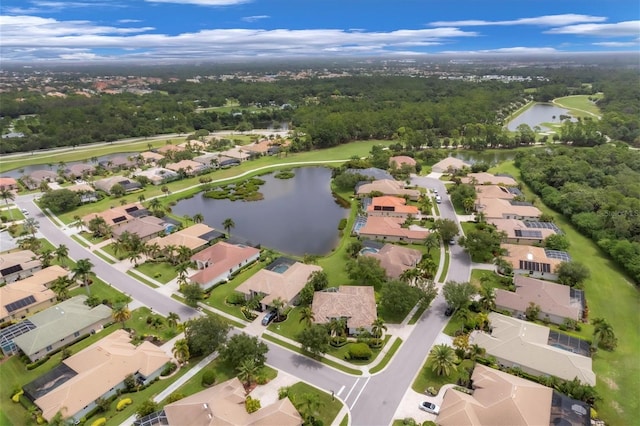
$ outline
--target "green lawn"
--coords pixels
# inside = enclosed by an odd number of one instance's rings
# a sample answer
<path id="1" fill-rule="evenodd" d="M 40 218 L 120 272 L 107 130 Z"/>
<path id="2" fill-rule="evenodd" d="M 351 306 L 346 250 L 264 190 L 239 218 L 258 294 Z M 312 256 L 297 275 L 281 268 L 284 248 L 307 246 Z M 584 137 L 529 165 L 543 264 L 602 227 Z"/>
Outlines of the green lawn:
<path id="1" fill-rule="evenodd" d="M 438 282 L 444 282 L 447 276 L 450 260 L 450 254 L 448 248 L 446 248 L 445 251 L 444 264 L 439 278 L 438 276 Z"/>
<path id="2" fill-rule="evenodd" d="M 301 406 L 305 394 L 310 394 L 316 396 L 319 403 L 319 409 L 317 415 L 317 419 L 321 421 L 323 425 L 331 425 L 343 406 L 339 399 L 333 397 L 329 394 L 318 389 L 304 382 L 299 382 L 289 387 L 289 397 L 296 408 L 300 411 L 302 411 Z"/>
<path id="3" fill-rule="evenodd" d="M 264 262 L 258 261 L 243 270 L 230 281 L 226 283 L 218 285 L 210 291 L 210 296 L 202 302 L 208 305 L 225 312 L 243 320 L 247 320 L 243 314 L 242 314 L 240 305 L 230 305 L 226 303 L 226 298 L 234 292 L 236 287 L 258 272 L 264 266 Z"/>
<path id="4" fill-rule="evenodd" d="M 130 298 L 95 276 L 92 276 L 93 282 L 90 286 L 90 292 L 91 296 L 96 296 L 100 300 L 108 300 L 111 302 L 122 300 L 130 300 Z M 80 294 L 87 295 L 86 288 L 78 286 L 70 291 L 70 296 L 75 296 Z"/>
<path id="5" fill-rule="evenodd" d="M 140 307 L 131 312 L 131 318 L 125 322 L 125 327 L 135 330 L 138 335 L 155 335 L 164 341 L 168 341 L 177 335 L 180 331 L 175 327 L 169 327 L 163 316 L 156 313 L 154 314 L 148 307 Z M 152 326 L 147 323 L 148 318 L 154 318 L 152 317 L 161 318 L 162 323 L 155 327 Z"/>
<path id="6" fill-rule="evenodd" d="M 102 237 L 94 237 L 93 234 L 85 231 L 82 231 L 78 234 L 81 236 L 92 244 L 97 244 L 102 242 L 106 239 Z"/>
<path id="7" fill-rule="evenodd" d="M 474 366 L 474 362 L 465 358 L 457 367 L 457 370 L 451 372 L 451 376 L 439 376 L 433 372 L 431 366 L 425 363 L 419 373 L 412 385 L 412 389 L 423 395 L 427 388 L 432 387 L 439 391 L 443 385 L 451 383 L 455 384 L 460 376 L 460 371 L 463 369 L 469 369 Z"/>
<path id="8" fill-rule="evenodd" d="M 300 315 L 301 307 L 296 307 L 290 311 L 287 316 L 287 319 L 279 323 L 272 322 L 268 327 L 268 330 L 293 340 L 297 340 L 297 336 L 305 329 L 305 324 L 300 322 Z"/>
<path id="9" fill-rule="evenodd" d="M 640 335 L 638 329 L 640 293 L 630 280 L 607 255 L 600 250 L 595 243 L 575 230 L 565 217 L 553 211 L 538 201 L 537 206 L 545 213 L 552 214 L 555 218 L 555 222 L 565 233 L 571 243 L 568 251 L 574 260 L 583 263 L 590 268 L 591 276 L 584 284 L 590 319 L 601 317 L 606 319 L 611 324 L 618 339 L 618 347 L 614 352 L 598 351 L 593 358 L 593 368 L 597 376 L 596 390 L 603 399 L 597 405 L 598 414 L 609 424 L 635 424 L 640 416 L 640 399 L 636 397 L 640 392 L 640 364 L 638 360 L 638 350 L 640 346 Z M 506 172 L 511 174 L 521 182 L 519 170 L 510 161 L 490 170 L 491 173 Z M 534 194 L 525 184 L 524 188 L 528 197 Z"/>
<path id="10" fill-rule="evenodd" d="M 573 95 L 554 99 L 554 103 L 555 103 L 570 110 L 571 114 L 578 117 L 593 116 L 590 114 L 586 114 L 582 111 L 586 111 L 600 117 L 601 111 L 597 105 L 589 100 L 589 97 L 601 99 L 604 96 L 601 94 L 597 94 L 595 95 Z"/>
<path id="11" fill-rule="evenodd" d="M 138 265 L 135 269 L 148 277 L 165 284 L 177 277 L 178 273 L 176 271 L 174 266 L 167 262 L 145 262 L 145 263 Z"/>
<path id="12" fill-rule="evenodd" d="M 153 288 L 158 288 L 159 286 L 146 279 L 139 275 L 134 273 L 130 270 L 126 272 L 127 274 L 128 275 L 141 282 Z"/>
<path id="13" fill-rule="evenodd" d="M 474 231 L 477 229 L 476 224 L 475 222 L 461 222 L 460 224 L 465 235 L 467 235 L 469 232 Z"/>
<path id="14" fill-rule="evenodd" d="M 109 257 L 107 255 L 102 252 L 98 250 L 97 250 L 93 252 L 95 255 L 99 257 L 106 262 L 110 264 L 112 264 L 117 263 Z"/>
<path id="15" fill-rule="evenodd" d="M 21 210 L 17 208 L 8 208 L 10 209 L 6 209 L 0 210 L 0 217 L 5 218 L 8 224 L 11 220 L 16 221 L 25 219 L 25 217 Z"/>
<path id="16" fill-rule="evenodd" d="M 391 360 L 397 351 L 400 347 L 402 343 L 402 338 L 396 338 L 387 352 L 379 363 L 375 366 L 369 370 L 370 374 L 374 374 L 384 369 Z"/>
<path id="17" fill-rule="evenodd" d="M 119 260 L 122 260 L 127 258 L 129 254 L 128 252 L 120 250 L 116 255 L 116 253 L 114 249 L 114 244 L 116 243 L 111 243 L 107 245 L 106 245 L 101 248 L 101 250 L 115 258 Z"/>

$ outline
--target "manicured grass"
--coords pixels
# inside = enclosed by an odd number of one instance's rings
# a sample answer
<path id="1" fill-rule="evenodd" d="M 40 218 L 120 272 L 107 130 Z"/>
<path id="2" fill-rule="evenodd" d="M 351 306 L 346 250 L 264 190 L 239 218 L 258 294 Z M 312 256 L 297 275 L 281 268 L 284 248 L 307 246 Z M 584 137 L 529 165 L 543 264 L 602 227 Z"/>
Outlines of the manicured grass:
<path id="1" fill-rule="evenodd" d="M 141 282 L 153 288 L 158 288 L 159 286 L 146 279 L 139 275 L 134 273 L 130 270 L 126 272 L 127 274 L 128 275 Z"/>
<path id="2" fill-rule="evenodd" d="M 378 364 L 369 370 L 370 374 L 374 374 L 384 369 L 391 360 L 397 351 L 400 347 L 402 343 L 402 338 L 396 338 L 387 352 Z"/>
<path id="3" fill-rule="evenodd" d="M 470 282 L 479 289 L 483 281 L 485 281 L 492 285 L 492 287 L 497 288 L 507 289 L 509 288 L 501 283 L 501 277 L 494 272 L 494 271 L 478 269 L 472 269 L 471 274 L 471 278 Z"/>
<path id="4" fill-rule="evenodd" d="M 310 394 L 316 396 L 319 403 L 319 409 L 317 415 L 317 419 L 320 420 L 322 425 L 331 425 L 343 406 L 339 399 L 335 398 L 332 399 L 331 395 L 303 382 L 299 382 L 289 387 L 289 391 L 288 396 L 298 411 L 302 411 L 303 399 L 305 394 Z"/>
<path id="5" fill-rule="evenodd" d="M 638 363 L 638 348 L 640 348 L 640 335 L 637 328 L 640 293 L 631 280 L 620 269 L 593 241 L 579 233 L 565 217 L 548 208 L 541 201 L 535 204 L 545 213 L 553 215 L 556 223 L 564 232 L 571 244 L 568 251 L 574 260 L 589 266 L 591 275 L 583 285 L 589 310 L 589 318 L 605 318 L 612 326 L 618 340 L 618 346 L 614 352 L 599 350 L 593 357 L 593 369 L 597 376 L 596 389 L 602 400 L 597 403 L 598 415 L 609 424 L 635 424 L 640 416 L 640 401 L 637 397 L 640 392 L 640 363 Z M 488 172 L 509 172 L 521 182 L 519 170 L 510 162 L 505 162 Z M 534 193 L 524 184 L 525 191 L 528 197 Z"/>
<path id="6" fill-rule="evenodd" d="M 372 355 L 370 359 L 366 360 L 345 360 L 348 362 L 355 365 L 366 365 L 370 364 L 374 361 L 381 352 L 384 347 L 388 342 L 391 336 L 387 335 L 383 340 L 383 345 L 379 348 L 372 349 Z M 335 357 L 339 359 L 345 359 L 345 354 L 346 356 L 349 352 L 350 347 L 355 343 L 349 343 L 339 348 L 331 346 L 329 351 L 327 354 Z"/>
<path id="7" fill-rule="evenodd" d="M 349 416 L 348 414 L 344 416 L 340 423 L 340 426 L 348 426 L 349 422 Z"/>
<path id="8" fill-rule="evenodd" d="M 448 248 L 445 248 L 445 253 L 444 262 L 443 266 L 442 271 L 438 279 L 438 282 L 444 282 L 447 276 L 450 260 L 450 254 Z"/>
<path id="9" fill-rule="evenodd" d="M 92 275 L 93 282 L 90 286 L 90 292 L 91 296 L 95 296 L 101 301 L 106 299 L 112 302 L 123 300 L 130 300 L 130 298 L 116 289 L 106 283 L 100 279 Z M 80 294 L 87 295 L 87 292 L 85 287 L 78 286 L 70 291 L 70 296 L 75 296 Z"/>
<path id="10" fill-rule="evenodd" d="M 106 262 L 110 264 L 112 264 L 116 263 L 116 262 L 99 250 L 95 250 L 93 253 L 97 256 L 99 257 Z"/>
<path id="11" fill-rule="evenodd" d="M 469 232 L 474 231 L 477 229 L 476 224 L 475 222 L 461 222 L 460 224 L 465 235 L 467 235 Z"/>
<path id="12" fill-rule="evenodd" d="M 90 247 L 89 244 L 85 243 L 85 241 L 77 236 L 78 235 L 71 235 L 71 238 L 79 244 L 84 247 Z"/>
<path id="13" fill-rule="evenodd" d="M 463 320 L 458 317 L 452 316 L 443 330 L 443 333 L 452 337 L 454 337 L 456 332 L 462 329 L 464 324 Z"/>
<path id="14" fill-rule="evenodd" d="M 146 262 L 135 267 L 137 271 L 142 273 L 150 278 L 165 284 L 177 277 L 177 273 L 174 266 L 167 262 Z"/>
<path id="15" fill-rule="evenodd" d="M 79 234 L 81 237 L 88 241 L 92 244 L 98 244 L 106 240 L 102 237 L 94 237 L 93 234 L 85 231 L 81 231 Z"/>
<path id="16" fill-rule="evenodd" d="M 273 322 L 268 326 L 268 330 L 293 340 L 297 340 L 297 336 L 306 328 L 305 324 L 300 322 L 300 315 L 301 307 L 296 307 L 290 311 L 287 316 L 287 319 L 281 322 L 277 323 Z"/>
<path id="17" fill-rule="evenodd" d="M 265 266 L 263 262 L 258 261 L 243 270 L 230 281 L 226 283 L 217 285 L 210 292 L 210 296 L 202 302 L 207 305 L 227 313 L 245 321 L 247 320 L 241 311 L 241 305 L 230 305 L 226 303 L 226 298 L 235 292 L 235 288 L 252 276 Z"/>
<path id="18" fill-rule="evenodd" d="M 412 385 L 412 389 L 417 392 L 423 394 L 430 387 L 434 387 L 438 392 L 442 386 L 446 384 L 455 384 L 460 376 L 461 369 L 469 369 L 474 366 L 474 362 L 465 358 L 457 367 L 457 369 L 451 372 L 450 376 L 439 376 L 432 371 L 432 367 L 425 362 L 421 370 Z"/>
<path id="19" fill-rule="evenodd" d="M 101 246 L 101 250 L 115 258 L 119 260 L 122 260 L 127 258 L 129 254 L 128 252 L 120 250 L 116 255 L 116 253 L 114 249 L 114 244 L 116 243 L 111 243 L 102 247 Z M 100 252 L 96 251 L 93 253 L 97 254 Z"/>
<path id="20" fill-rule="evenodd" d="M 428 306 L 423 304 L 415 311 L 411 318 L 408 322 L 409 326 L 415 324 L 426 310 Z"/>
<path id="21" fill-rule="evenodd" d="M 152 312 L 148 307 L 140 307 L 131 312 L 131 318 L 125 322 L 125 327 L 135 330 L 138 335 L 155 335 L 164 341 L 168 341 L 177 335 L 180 331 L 175 327 L 170 327 L 163 316 Z M 148 317 L 158 317 L 164 322 L 156 327 L 153 327 L 147 323 Z"/>
<path id="22" fill-rule="evenodd" d="M 302 355 L 308 355 L 297 346 L 281 340 L 271 335 L 267 334 L 263 334 L 262 339 L 266 340 L 279 345 L 292 351 Z M 323 357 L 315 360 L 321 363 L 332 367 L 344 372 L 348 374 L 357 375 L 362 375 L 362 372 L 360 370 L 352 369 L 335 362 Z"/>
<path id="23" fill-rule="evenodd" d="M 0 210 L 0 216 L 2 217 L 6 217 L 7 223 L 10 223 L 13 219 L 13 221 L 24 220 L 25 218 L 24 214 L 22 213 L 20 209 L 16 208 L 11 208 L 7 209 L 4 209 Z"/>
<path id="24" fill-rule="evenodd" d="M 588 116 L 593 117 L 592 113 L 600 118 L 601 111 L 597 105 L 589 100 L 589 97 L 601 99 L 604 95 L 600 94 L 594 95 L 573 95 L 554 99 L 554 103 L 562 107 L 569 109 L 572 115 L 581 117 Z M 591 113 L 591 114 L 585 114 L 584 111 Z"/>

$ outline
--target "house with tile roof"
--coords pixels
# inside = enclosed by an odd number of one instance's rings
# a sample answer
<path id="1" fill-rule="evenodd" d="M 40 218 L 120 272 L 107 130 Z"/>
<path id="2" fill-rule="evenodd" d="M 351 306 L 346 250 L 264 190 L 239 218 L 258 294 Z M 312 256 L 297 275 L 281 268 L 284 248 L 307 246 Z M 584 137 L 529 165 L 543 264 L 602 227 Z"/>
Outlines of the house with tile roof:
<path id="1" fill-rule="evenodd" d="M 128 193 L 139 189 L 143 186 L 138 182 L 130 179 L 123 176 L 112 176 L 95 181 L 93 184 L 96 189 L 103 191 L 108 194 L 110 194 L 113 187 L 118 184 L 122 186 L 127 194 Z"/>
<path id="2" fill-rule="evenodd" d="M 524 221 L 517 219 L 503 219 L 493 218 L 486 221 L 495 226 L 498 231 L 504 232 L 506 236 L 501 242 L 511 244 L 516 244 L 531 245 L 542 244 L 546 238 L 559 232 L 559 229 L 554 225 L 550 223 L 531 221 Z"/>
<path id="3" fill-rule="evenodd" d="M 5 188 L 11 190 L 17 189 L 17 180 L 11 177 L 0 177 L 0 188 Z"/>
<path id="4" fill-rule="evenodd" d="M 388 241 L 421 242 L 429 235 L 430 231 L 424 228 L 414 225 L 409 226 L 408 228 L 403 227 L 405 220 L 402 218 L 390 217 L 370 216 L 366 218 L 366 223 L 356 232 L 360 237 L 378 240 Z"/>
<path id="5" fill-rule="evenodd" d="M 222 236 L 223 234 L 208 226 L 205 224 L 199 223 L 161 237 L 156 237 L 150 240 L 149 239 L 149 244 L 157 244 L 162 249 L 168 246 L 173 246 L 177 247 L 184 246 L 193 251 L 203 248 L 213 240 Z"/>
<path id="6" fill-rule="evenodd" d="M 202 163 L 191 160 L 185 159 L 175 163 L 170 163 L 166 165 L 166 168 L 175 172 L 180 173 L 181 170 L 188 175 L 192 176 L 203 172 L 209 169 L 210 167 Z"/>
<path id="7" fill-rule="evenodd" d="M 372 193 L 380 193 L 384 195 L 391 196 L 402 197 L 406 196 L 411 200 L 416 201 L 420 196 L 420 192 L 415 189 L 409 189 L 405 188 L 405 184 L 403 182 L 387 179 L 364 183 L 356 188 L 356 194 L 360 197 L 365 197 Z"/>
<path id="8" fill-rule="evenodd" d="M 365 253 L 364 255 L 377 259 L 385 270 L 388 277 L 392 279 L 396 279 L 400 277 L 405 270 L 412 269 L 419 263 L 422 257 L 422 253 L 418 250 L 391 244 L 386 244 L 376 252 L 370 251 Z"/>
<path id="9" fill-rule="evenodd" d="M 467 183 L 477 185 L 498 185 L 505 186 L 514 187 L 518 185 L 517 181 L 512 177 L 508 175 L 494 175 L 489 173 L 483 172 L 478 173 L 470 173 L 466 176 L 461 178 L 461 183 Z"/>
<path id="10" fill-rule="evenodd" d="M 35 253 L 29 250 L 20 250 L 18 251 L 0 253 L 0 283 L 10 283 L 31 276 L 35 272 L 41 270 L 41 262 L 38 258 Z"/>
<path id="11" fill-rule="evenodd" d="M 453 157 L 448 157 L 438 162 L 432 166 L 432 172 L 441 173 L 451 173 L 449 172 L 460 170 L 466 167 L 470 167 L 471 165 L 457 158 Z"/>
<path id="12" fill-rule="evenodd" d="M 54 182 L 58 179 L 58 175 L 55 171 L 41 169 L 43 170 L 37 170 L 31 173 L 22 179 L 23 184 L 29 189 L 38 189 L 43 181 L 48 182 Z"/>
<path id="13" fill-rule="evenodd" d="M 18 319 L 23 319 L 29 315 L 52 306 L 56 300 L 56 295 L 49 287 L 57 278 L 65 276 L 70 273 L 66 270 L 58 265 L 54 265 L 38 271 L 29 277 L 0 287 L 0 323 Z"/>
<path id="14" fill-rule="evenodd" d="M 405 165 L 410 167 L 411 168 L 415 168 L 417 164 L 417 162 L 414 158 L 407 156 L 394 156 L 389 159 L 389 165 L 392 169 L 396 168 L 400 169 L 401 167 Z"/>
<path id="15" fill-rule="evenodd" d="M 319 291 L 314 293 L 312 305 L 312 309 L 314 316 L 314 322 L 317 324 L 327 324 L 333 319 L 345 319 L 349 335 L 358 335 L 362 329 L 370 331 L 373 323 L 377 318 L 377 311 L 374 290 L 372 286 L 339 286 L 335 292 L 335 287 L 329 291 Z"/>
<path id="16" fill-rule="evenodd" d="M 489 199 L 496 198 L 508 200 L 512 200 L 517 197 L 520 192 L 517 188 L 511 188 L 499 185 L 475 185 L 476 195 L 477 199 Z"/>
<path id="17" fill-rule="evenodd" d="M 407 205 L 406 199 L 393 196 L 383 196 L 379 197 L 373 197 L 370 204 L 367 207 L 367 215 L 370 216 L 395 217 L 406 218 L 410 216 L 416 216 L 420 214 L 418 207 L 411 205 Z"/>
<path id="18" fill-rule="evenodd" d="M 526 221 L 537 221 L 543 213 L 538 208 L 529 203 L 497 198 L 486 198 L 479 196 L 476 203 L 476 210 L 484 213 L 486 219 L 516 219 Z"/>
<path id="19" fill-rule="evenodd" d="M 208 289 L 213 287 L 218 284 L 228 281 L 235 272 L 252 263 L 259 259 L 260 250 L 249 246 L 233 244 L 221 241 L 193 255 L 190 259 L 196 263 L 198 271 L 189 278 L 192 283 L 197 283 L 202 289 Z"/>
<path id="20" fill-rule="evenodd" d="M 511 264 L 515 275 L 527 275 L 534 278 L 538 278 L 555 281 L 558 277 L 556 271 L 558 266 L 564 261 L 571 261 L 570 256 L 565 252 L 545 249 L 541 247 L 515 244 L 502 244 L 501 247 L 505 252 L 503 258 Z"/>
<path id="21" fill-rule="evenodd" d="M 179 175 L 174 171 L 166 168 L 158 167 L 152 167 L 148 169 L 135 172 L 133 176 L 143 176 L 147 178 L 154 185 L 160 185 L 174 180 L 179 179 Z"/>

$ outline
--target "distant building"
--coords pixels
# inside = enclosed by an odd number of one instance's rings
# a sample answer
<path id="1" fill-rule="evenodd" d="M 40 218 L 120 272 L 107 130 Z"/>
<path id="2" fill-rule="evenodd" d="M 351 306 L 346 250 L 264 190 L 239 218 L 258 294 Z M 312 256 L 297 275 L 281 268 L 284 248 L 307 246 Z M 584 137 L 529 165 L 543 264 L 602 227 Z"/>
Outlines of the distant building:
<path id="1" fill-rule="evenodd" d="M 503 231 L 506 235 L 502 243 L 530 245 L 542 244 L 546 238 L 557 233 L 561 233 L 558 227 L 552 223 L 533 221 L 524 221 L 516 219 L 500 219 L 494 218 L 486 221 L 495 226 L 499 231 Z"/>
<path id="2" fill-rule="evenodd" d="M 55 182 L 59 176 L 56 172 L 49 170 L 36 170 L 23 178 L 22 181 L 25 186 L 30 190 L 34 189 L 38 189 L 43 181 L 48 182 Z"/>
<path id="3" fill-rule="evenodd" d="M 466 177 L 462 177 L 461 180 L 462 183 L 467 183 L 477 185 L 498 185 L 505 186 L 514 187 L 518 185 L 517 181 L 512 177 L 508 175 L 499 174 L 495 175 L 484 172 L 479 173 L 469 173 Z"/>
<path id="4" fill-rule="evenodd" d="M 0 177 L 0 188 L 5 188 L 11 190 L 17 189 L 17 180 L 11 177 Z"/>
<path id="5" fill-rule="evenodd" d="M 516 219 L 525 221 L 529 220 L 533 221 L 537 221 L 543 213 L 538 208 L 529 203 L 497 198 L 487 198 L 479 197 L 476 204 L 476 211 L 483 212 L 487 220 L 494 219 Z"/>
<path id="6" fill-rule="evenodd" d="M 153 167 L 142 171 L 135 172 L 134 176 L 142 176 L 147 178 L 154 185 L 159 185 L 178 179 L 179 175 L 174 171 L 167 168 Z"/>
<path id="7" fill-rule="evenodd" d="M 108 194 L 110 194 L 113 187 L 117 184 L 121 185 L 124 188 L 125 192 L 131 192 L 142 188 L 142 185 L 138 182 L 130 179 L 123 176 L 114 176 L 102 179 L 101 179 L 94 182 L 95 188 L 103 191 Z"/>
<path id="8" fill-rule="evenodd" d="M 406 156 L 394 156 L 389 159 L 389 165 L 391 168 L 395 168 L 399 169 L 403 167 L 405 165 L 410 167 L 411 168 L 415 168 L 417 164 L 417 162 L 414 158 Z"/>
<path id="9" fill-rule="evenodd" d="M 421 227 L 413 225 L 408 228 L 403 227 L 405 220 L 404 218 L 389 217 L 369 216 L 363 226 L 356 232 L 361 238 L 378 239 L 386 241 L 421 242 L 429 235 L 430 231 Z"/>
<path id="10" fill-rule="evenodd" d="M 345 169 L 345 173 L 355 174 L 359 174 L 368 178 L 372 180 L 394 180 L 393 176 L 387 171 L 378 168 L 374 168 L 358 169 L 351 168 L 346 170 Z"/>
<path id="11" fill-rule="evenodd" d="M 432 171 L 438 173 L 447 173 L 454 172 L 460 170 L 464 168 L 470 167 L 470 165 L 462 160 L 454 157 L 448 157 L 438 162 L 432 166 Z"/>
<path id="12" fill-rule="evenodd" d="M 404 183 L 393 180 L 383 179 L 385 180 L 378 180 L 360 185 L 356 188 L 356 192 L 359 197 L 367 196 L 372 193 L 380 193 L 384 195 L 400 197 L 407 196 L 411 200 L 417 200 L 420 196 L 420 191 L 413 189 L 406 189 Z"/>
<path id="13" fill-rule="evenodd" d="M 403 198 L 392 196 L 383 196 L 379 197 L 373 197 L 367 209 L 367 216 L 398 217 L 406 219 L 410 216 L 417 216 L 420 212 L 416 206 L 406 204 L 406 200 Z"/>

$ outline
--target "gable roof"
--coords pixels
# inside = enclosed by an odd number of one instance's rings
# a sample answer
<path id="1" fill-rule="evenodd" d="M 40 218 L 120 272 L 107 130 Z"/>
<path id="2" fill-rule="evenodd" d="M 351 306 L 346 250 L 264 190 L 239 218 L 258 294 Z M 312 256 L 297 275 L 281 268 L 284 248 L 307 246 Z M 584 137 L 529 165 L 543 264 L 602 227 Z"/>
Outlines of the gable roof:
<path id="1" fill-rule="evenodd" d="M 596 382 L 596 377 L 592 370 L 592 362 L 591 358 L 548 345 L 550 328 L 530 322 L 491 312 L 488 317 L 492 328 L 491 334 L 477 331 L 472 332 L 470 342 L 485 348 L 487 353 L 496 357 L 544 374 L 553 375 L 565 380 L 572 380 L 577 377 L 583 383 L 594 386 Z"/>
<path id="2" fill-rule="evenodd" d="M 417 162 L 414 158 L 407 156 L 394 156 L 389 159 L 389 164 L 390 166 L 394 166 L 399 168 L 403 165 L 406 164 L 410 166 L 416 166 Z"/>
<path id="3" fill-rule="evenodd" d="M 476 193 L 478 198 L 488 199 L 493 198 L 505 199 L 510 200 L 514 199 L 517 195 L 507 190 L 509 189 L 505 187 L 500 185 L 476 185 L 475 187 Z"/>
<path id="4" fill-rule="evenodd" d="M 12 187 L 17 185 L 17 182 L 15 178 L 9 177 L 0 177 L 0 187 Z"/>
<path id="5" fill-rule="evenodd" d="M 469 167 L 471 165 L 455 157 L 448 157 L 444 159 L 431 166 L 434 169 L 438 169 L 446 170 L 450 167 L 453 167 L 455 169 L 461 169 L 465 167 Z"/>
<path id="6" fill-rule="evenodd" d="M 442 426 L 456 426 L 460 425 L 483 426 L 512 426 L 521 425 L 532 426 L 549 425 L 553 390 L 541 385 L 485 366 L 477 363 L 471 376 L 474 390 L 472 396 L 451 388 L 446 391 L 437 420 L 438 424 Z"/>
<path id="7" fill-rule="evenodd" d="M 374 192 L 379 192 L 385 195 L 393 195 L 397 196 L 408 195 L 412 198 L 418 198 L 420 194 L 419 190 L 409 189 L 404 189 L 404 183 L 389 179 L 384 179 L 380 180 L 377 180 L 360 185 L 357 190 L 357 195 L 365 195 Z"/>
<path id="8" fill-rule="evenodd" d="M 322 324 L 327 323 L 333 318 L 339 318 L 343 317 L 347 318 L 347 328 L 356 329 L 362 327 L 369 328 L 377 317 L 377 311 L 373 286 L 339 286 L 337 292 L 331 291 L 319 291 L 314 293 L 312 308 L 316 323 Z"/>
<path id="9" fill-rule="evenodd" d="M 534 229 L 527 227 L 524 221 L 517 219 L 507 219 L 493 218 L 487 220 L 487 222 L 494 225 L 497 229 L 506 233 L 508 238 L 514 239 L 531 240 L 542 240 L 551 235 L 557 234 L 554 229 L 546 228 L 534 228 Z"/>
<path id="10" fill-rule="evenodd" d="M 184 148 L 179 146 L 168 144 L 165 145 L 154 150 L 156 151 L 156 152 L 164 155 L 170 152 L 178 152 L 183 151 L 186 149 Z"/>
<path id="11" fill-rule="evenodd" d="M 62 362 L 78 374 L 33 402 L 42 410 L 44 418 L 49 421 L 59 411 L 65 408 L 68 415 L 72 416 L 112 388 L 118 385 L 130 374 L 139 373 L 146 377 L 163 367 L 170 359 L 164 350 L 146 341 L 136 347 L 132 343 L 127 331 L 119 329 L 78 353 L 66 359 Z"/>
<path id="12" fill-rule="evenodd" d="M 402 238 L 407 238 L 416 240 L 426 238 L 429 234 L 429 230 L 407 228 L 403 228 L 402 225 L 405 221 L 404 218 L 369 216 L 364 226 L 360 228 L 359 232 L 360 234 L 376 236 L 388 236 Z"/>
<path id="13" fill-rule="evenodd" d="M 582 309 L 580 301 L 571 298 L 571 288 L 568 286 L 523 276 L 521 275 L 515 275 L 514 282 L 516 288 L 515 292 L 508 291 L 500 289 L 496 289 L 495 294 L 495 302 L 497 307 L 502 307 L 523 312 L 526 310 L 531 301 L 540 307 L 541 313 L 579 320 Z"/>
<path id="14" fill-rule="evenodd" d="M 461 180 L 462 183 L 470 183 L 475 180 L 479 185 L 486 185 L 488 184 L 493 185 L 516 186 L 518 185 L 517 181 L 511 176 L 499 175 L 494 175 L 489 173 L 483 172 L 478 173 L 469 173 L 466 177 L 462 177 Z"/>
<path id="15" fill-rule="evenodd" d="M 148 162 L 153 161 L 157 161 L 163 159 L 164 157 L 163 155 L 156 152 L 148 151 L 146 151 L 139 154 L 144 160 Z"/>
<path id="16" fill-rule="evenodd" d="M 504 218 L 505 215 L 513 215 L 525 217 L 539 217 L 543 214 L 538 208 L 532 205 L 528 205 L 512 204 L 509 200 L 498 198 L 489 198 L 483 197 L 481 193 L 477 199 L 478 210 L 482 211 L 487 219 L 498 218 Z"/>
<path id="17" fill-rule="evenodd" d="M 15 338 L 14 342 L 23 352 L 29 356 L 58 341 L 70 335 L 91 325 L 111 318 L 112 311 L 108 306 L 100 304 L 92 308 L 86 305 L 87 295 L 78 295 L 33 315 L 29 319 L 37 328 Z"/>
<path id="18" fill-rule="evenodd" d="M 152 216 L 146 216 L 142 217 L 134 217 L 128 221 L 123 221 L 122 223 L 112 227 L 112 233 L 114 237 L 119 238 L 123 233 L 127 232 L 138 235 L 142 239 L 157 235 L 165 230 L 165 222 L 163 219 Z"/>
<path id="19" fill-rule="evenodd" d="M 260 250 L 251 246 L 236 245 L 221 241 L 197 253 L 191 257 L 191 261 L 208 261 L 212 263 L 207 267 L 199 271 L 190 277 L 190 280 L 202 285 L 208 284 L 210 281 L 236 266 L 259 254 Z"/>
<path id="20" fill-rule="evenodd" d="M 297 426 L 302 424 L 302 418 L 288 398 L 284 398 L 253 413 L 249 414 L 245 408 L 245 393 L 243 385 L 236 377 L 227 381 L 167 405 L 164 410 L 169 426 L 187 425 L 194 426 L 265 426 L 269 425 L 288 426 Z"/>
<path id="21" fill-rule="evenodd" d="M 503 257 L 506 261 L 510 262 L 514 269 L 529 269 L 528 267 L 522 268 L 520 266 L 527 266 L 528 263 L 539 264 L 545 264 L 549 265 L 550 270 L 548 271 L 541 270 L 540 272 L 545 272 L 554 273 L 556 267 L 563 261 L 560 259 L 548 257 L 547 253 L 544 248 L 535 246 L 512 244 L 502 244 L 501 248 L 507 252 Z M 521 263 L 525 261 L 525 265 Z"/>
<path id="22" fill-rule="evenodd" d="M 115 225 L 124 221 L 128 221 L 134 218 L 134 213 L 139 212 L 146 211 L 146 208 L 138 202 L 133 203 L 122 206 L 116 206 L 98 213 L 92 213 L 87 215 L 82 218 L 83 222 L 88 225 L 91 220 L 97 217 L 102 217 L 109 226 Z"/>
<path id="23" fill-rule="evenodd" d="M 33 252 L 29 250 L 22 250 L 18 251 L 10 252 L 0 254 L 0 277 L 2 277 L 13 274 L 20 271 L 29 270 L 40 266 L 41 262 Z"/>
<path id="24" fill-rule="evenodd" d="M 288 302 L 295 298 L 307 282 L 310 276 L 313 272 L 323 270 L 320 266 L 296 262 L 282 273 L 271 271 L 263 268 L 235 289 L 235 290 L 245 294 L 252 292 L 262 293 L 266 295 L 261 302 L 267 306 L 275 299 L 280 298 L 286 302 Z"/>
<path id="25" fill-rule="evenodd" d="M 201 236 L 205 236 L 209 233 L 216 230 L 204 224 L 199 223 L 162 237 L 157 237 L 150 240 L 149 244 L 157 243 L 161 249 L 168 246 L 173 245 L 177 247 L 181 246 L 185 246 L 192 250 L 202 247 L 208 243 L 208 239 L 199 238 Z"/>
<path id="26" fill-rule="evenodd" d="M 0 287 L 0 318 L 5 318 L 13 313 L 33 305 L 37 305 L 45 301 L 55 299 L 55 293 L 46 286 L 59 277 L 68 275 L 68 271 L 56 265 L 37 271 L 33 276 Z"/>
<path id="27" fill-rule="evenodd" d="M 404 271 L 415 267 L 422 257 L 422 253 L 418 250 L 386 243 L 377 253 L 369 252 L 364 255 L 378 259 L 381 265 L 386 271 L 388 277 L 393 278 L 398 278 Z"/>
<path id="28" fill-rule="evenodd" d="M 191 172 L 194 172 L 203 168 L 204 166 L 201 162 L 185 159 L 175 163 L 166 164 L 166 168 L 177 172 L 182 168 L 185 172 L 190 168 Z"/>
<path id="29" fill-rule="evenodd" d="M 406 200 L 403 198 L 392 196 L 383 196 L 379 197 L 372 197 L 371 202 L 367 208 L 368 213 L 376 211 L 384 211 L 385 208 L 390 209 L 392 208 L 394 212 L 415 215 L 419 214 L 419 210 L 416 206 L 406 205 Z"/>

